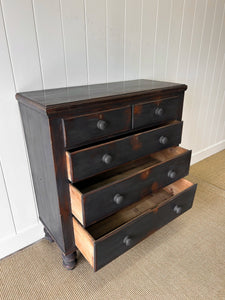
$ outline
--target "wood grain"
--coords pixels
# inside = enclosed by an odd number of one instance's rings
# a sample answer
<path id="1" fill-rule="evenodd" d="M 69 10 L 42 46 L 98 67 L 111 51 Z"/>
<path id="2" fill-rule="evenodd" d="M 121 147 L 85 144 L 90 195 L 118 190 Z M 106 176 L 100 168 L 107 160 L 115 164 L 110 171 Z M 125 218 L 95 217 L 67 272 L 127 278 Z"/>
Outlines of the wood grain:
<path id="1" fill-rule="evenodd" d="M 75 238 L 75 243 L 77 247 L 93 268 L 94 268 L 94 240 L 91 236 L 79 223 L 74 217 L 73 220 L 73 226 Z"/>

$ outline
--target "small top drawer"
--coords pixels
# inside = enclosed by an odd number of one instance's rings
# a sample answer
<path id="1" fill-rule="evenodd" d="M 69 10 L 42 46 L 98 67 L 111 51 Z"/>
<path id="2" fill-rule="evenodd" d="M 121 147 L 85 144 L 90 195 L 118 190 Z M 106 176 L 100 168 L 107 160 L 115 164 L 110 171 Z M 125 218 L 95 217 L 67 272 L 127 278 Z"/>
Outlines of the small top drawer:
<path id="1" fill-rule="evenodd" d="M 175 98 L 170 98 L 162 100 L 159 100 L 147 103 L 142 103 L 134 105 L 134 117 L 133 126 L 135 129 L 145 127 L 162 123 L 174 120 L 181 120 L 183 101 L 183 97 L 173 97 Z"/>
<path id="2" fill-rule="evenodd" d="M 131 130 L 131 107 L 123 107 L 125 108 L 103 111 L 97 113 L 66 119 L 63 120 L 64 124 L 64 132 L 65 148 L 73 148 L 93 142 L 116 134 L 121 132 Z"/>

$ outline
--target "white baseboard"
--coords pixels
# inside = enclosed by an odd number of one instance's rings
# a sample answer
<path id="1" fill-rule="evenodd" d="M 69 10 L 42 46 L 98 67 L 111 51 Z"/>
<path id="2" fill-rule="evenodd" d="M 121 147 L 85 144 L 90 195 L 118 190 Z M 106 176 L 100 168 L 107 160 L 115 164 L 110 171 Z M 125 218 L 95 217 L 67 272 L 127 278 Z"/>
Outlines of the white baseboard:
<path id="1" fill-rule="evenodd" d="M 210 146 L 202 150 L 192 154 L 191 165 L 192 165 L 214 154 L 225 149 L 225 140 L 220 141 L 220 142 Z"/>
<path id="2" fill-rule="evenodd" d="M 21 232 L 20 232 L 15 235 L 6 238 L 2 240 L 0 240 L 0 259 L 5 257 L 39 240 L 44 236 L 43 229 L 43 224 L 39 223 Z"/>

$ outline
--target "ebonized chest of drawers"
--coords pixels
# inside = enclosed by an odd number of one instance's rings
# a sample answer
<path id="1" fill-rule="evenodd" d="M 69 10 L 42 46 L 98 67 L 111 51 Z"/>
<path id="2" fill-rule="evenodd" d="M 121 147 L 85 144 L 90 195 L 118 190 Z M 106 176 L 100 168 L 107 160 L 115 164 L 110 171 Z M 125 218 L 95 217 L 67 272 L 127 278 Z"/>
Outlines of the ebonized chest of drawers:
<path id="1" fill-rule="evenodd" d="M 192 207 L 196 186 L 183 178 L 189 170 L 191 151 L 179 147 L 182 134 L 182 111 L 184 94 L 187 85 L 146 80 L 135 80 L 122 82 L 75 87 L 20 93 L 16 95 L 19 103 L 27 145 L 40 219 L 44 226 L 46 237 L 50 240 L 56 242 L 62 251 L 64 266 L 71 270 L 76 264 L 76 249 L 80 251 L 96 271 L 184 212 Z"/>

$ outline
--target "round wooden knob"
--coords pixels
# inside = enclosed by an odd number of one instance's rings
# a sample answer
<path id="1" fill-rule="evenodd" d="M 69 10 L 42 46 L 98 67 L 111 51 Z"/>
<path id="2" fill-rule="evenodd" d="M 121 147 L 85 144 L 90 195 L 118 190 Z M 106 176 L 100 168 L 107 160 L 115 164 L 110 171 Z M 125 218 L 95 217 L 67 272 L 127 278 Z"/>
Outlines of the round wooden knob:
<path id="1" fill-rule="evenodd" d="M 180 206 L 176 205 L 175 205 L 173 210 L 175 210 L 173 211 L 177 214 L 180 214 L 182 210 L 182 208 Z"/>
<path id="2" fill-rule="evenodd" d="M 155 115 L 159 116 L 163 116 L 164 112 L 163 108 L 157 107 L 155 110 Z"/>
<path id="3" fill-rule="evenodd" d="M 109 154 L 104 154 L 102 158 L 102 161 L 106 164 L 110 164 L 112 160 L 112 156 Z"/>
<path id="4" fill-rule="evenodd" d="M 168 138 L 164 136 L 162 136 L 159 138 L 159 142 L 164 145 L 166 145 L 168 142 Z"/>
<path id="5" fill-rule="evenodd" d="M 176 172 L 173 170 L 169 170 L 168 175 L 169 178 L 174 179 L 176 176 Z"/>
<path id="6" fill-rule="evenodd" d="M 128 236 L 126 236 L 123 241 L 123 242 L 127 247 L 131 246 L 132 241 L 130 237 Z"/>
<path id="7" fill-rule="evenodd" d="M 124 197 L 120 194 L 116 194 L 114 197 L 114 202 L 119 205 L 120 204 L 123 202 Z"/>
<path id="8" fill-rule="evenodd" d="M 98 120 L 97 124 L 97 128 L 101 130 L 105 130 L 107 126 L 107 125 L 106 121 L 102 120 Z"/>

